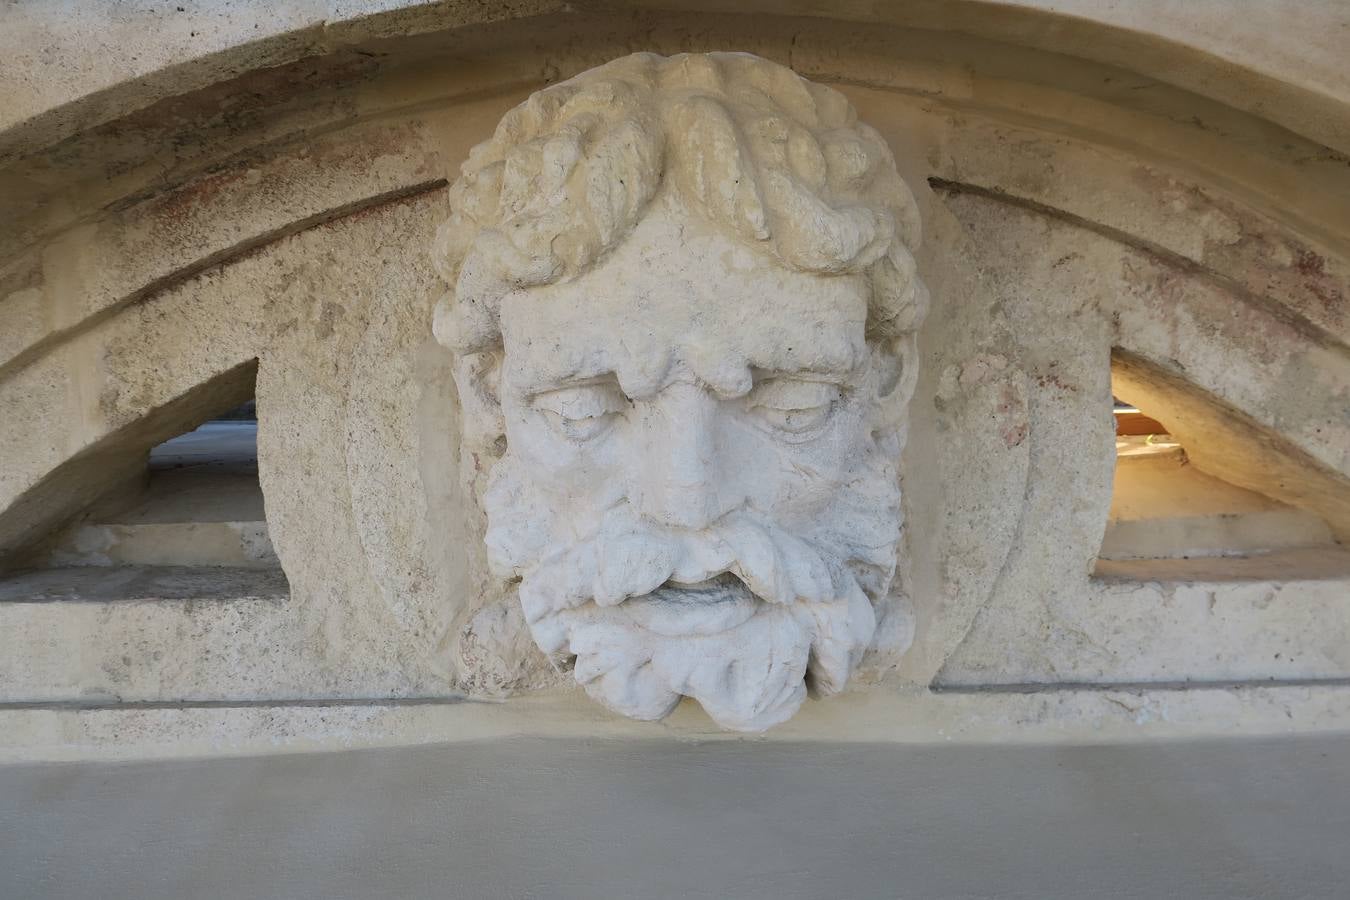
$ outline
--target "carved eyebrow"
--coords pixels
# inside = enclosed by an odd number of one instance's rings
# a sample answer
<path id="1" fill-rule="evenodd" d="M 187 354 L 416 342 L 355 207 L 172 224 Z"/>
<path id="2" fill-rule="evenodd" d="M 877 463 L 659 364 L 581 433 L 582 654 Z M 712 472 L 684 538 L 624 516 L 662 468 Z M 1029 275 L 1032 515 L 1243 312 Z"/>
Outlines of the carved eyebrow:
<path id="1" fill-rule="evenodd" d="M 870 354 L 865 346 L 853 346 L 851 342 L 842 346 L 831 341 L 815 342 L 808 340 L 797 346 L 783 346 L 772 351 L 774 365 L 757 365 L 753 354 L 750 359 L 752 373 L 757 383 L 761 378 L 782 377 L 823 380 L 843 384 L 866 368 Z M 796 353 L 808 357 L 795 366 L 793 357 Z"/>

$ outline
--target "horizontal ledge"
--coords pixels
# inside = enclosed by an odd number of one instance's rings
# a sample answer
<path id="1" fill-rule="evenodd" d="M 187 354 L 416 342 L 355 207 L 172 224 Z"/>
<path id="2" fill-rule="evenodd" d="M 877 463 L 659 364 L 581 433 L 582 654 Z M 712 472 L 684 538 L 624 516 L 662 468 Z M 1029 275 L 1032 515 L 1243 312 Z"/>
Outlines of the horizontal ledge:
<path id="1" fill-rule="evenodd" d="M 38 710 L 57 711 L 126 711 L 151 710 L 310 709 L 364 707 L 397 709 L 404 707 L 456 705 L 466 703 L 493 705 L 511 704 L 513 700 L 493 700 L 448 694 L 440 695 L 397 697 L 366 697 L 170 700 L 125 701 L 110 698 L 34 701 L 0 701 L 0 711 Z M 1338 678 L 1155 682 L 1032 682 L 1001 684 L 933 685 L 926 690 L 936 695 L 1081 693 L 1219 691 L 1312 687 L 1350 688 L 1350 677 Z"/>
<path id="2" fill-rule="evenodd" d="M 1277 688 L 1320 687 L 1341 688 L 1350 687 L 1350 677 L 1312 678 L 1272 678 L 1266 679 L 1103 682 L 1078 681 L 1074 682 L 1030 682 L 979 684 L 932 684 L 929 689 L 936 694 L 1026 694 L 1091 692 L 1096 693 L 1129 692 L 1133 693 L 1219 690 L 1232 691 Z"/>
<path id="3" fill-rule="evenodd" d="M 114 699 L 86 699 L 47 701 L 0 701 L 0 711 L 44 710 L 51 711 L 102 711 L 248 709 L 268 708 L 287 709 L 311 709 L 357 707 L 406 707 L 436 705 L 451 705 L 469 702 L 491 702 L 471 699 L 460 695 L 437 695 L 435 696 L 255 699 L 123 701 Z"/>
<path id="4" fill-rule="evenodd" d="M 1337 545 L 1296 547 L 1256 554 L 1237 556 L 1195 556 L 1187 558 L 1160 558 L 1117 560 L 1098 559 L 1092 577 L 1095 582 L 1111 585 L 1137 583 L 1164 583 L 1181 582 L 1193 584 L 1265 581 L 1286 584 L 1305 582 L 1350 580 L 1350 550 Z"/>
<path id="5" fill-rule="evenodd" d="M 522 737 L 604 739 L 690 743 L 713 741 L 789 741 L 904 744 L 1134 744 L 1169 740 L 1350 733 L 1350 685 L 1292 687 L 1270 683 L 1240 690 L 1196 689 L 1181 691 L 1045 691 L 1028 694 L 937 692 L 911 686 L 852 691 L 825 701 L 807 703 L 792 719 L 762 735 L 720 730 L 693 702 L 685 701 L 662 723 L 638 722 L 609 713 L 577 689 L 557 689 L 498 702 L 410 702 L 340 707 L 320 700 L 319 705 L 105 709 L 38 708 L 0 709 L 0 762 L 152 759 L 252 755 L 518 739 Z"/>
<path id="6" fill-rule="evenodd" d="M 165 602 L 224 602 L 254 600 L 286 601 L 290 595 L 288 582 L 280 568 L 261 568 L 214 566 L 74 566 L 46 569 L 33 569 L 10 574 L 0 580 L 0 606 L 23 604 L 91 604 Z"/>

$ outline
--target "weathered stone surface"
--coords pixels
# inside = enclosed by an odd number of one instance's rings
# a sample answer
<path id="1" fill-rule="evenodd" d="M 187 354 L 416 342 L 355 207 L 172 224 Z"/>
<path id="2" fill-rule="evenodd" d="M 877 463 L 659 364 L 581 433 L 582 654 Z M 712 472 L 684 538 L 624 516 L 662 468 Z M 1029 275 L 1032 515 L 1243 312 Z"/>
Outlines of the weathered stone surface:
<path id="1" fill-rule="evenodd" d="M 220 262 L 302 230 L 438 180 L 439 155 L 430 148 L 427 123 L 414 119 L 391 123 L 373 123 L 307 141 L 302 150 L 197 177 L 180 186 L 117 209 L 100 221 L 71 228 L 28 250 L 14 264 L 33 266 L 32 284 L 19 288 L 12 300 L 0 295 L 0 303 L 41 303 L 46 315 L 16 318 L 15 328 L 7 331 L 0 356 L 0 372 L 38 344 L 77 329 L 89 319 L 178 283 Z"/>
<path id="2" fill-rule="evenodd" d="M 519 580 L 519 602 L 539 650 L 562 661 L 591 696 L 626 716 L 660 720 L 689 695 L 723 726 L 756 732 L 787 720 L 811 691 L 824 697 L 841 691 L 876 638 L 879 614 L 889 614 L 895 653 L 909 645 L 913 626 L 907 600 L 888 598 L 900 536 L 900 493 L 894 466 L 908 430 L 905 409 L 918 376 L 915 335 L 929 302 L 913 258 L 920 236 L 919 208 L 875 130 L 860 124 L 841 95 L 749 54 L 633 54 L 534 95 L 507 114 L 491 140 L 475 148 L 450 192 L 451 217 L 439 232 L 432 256 L 453 290 L 436 308 L 436 337 L 457 352 L 465 455 L 476 460 L 467 482 L 482 493 L 489 563 L 497 577 Z M 485 482 L 476 467 L 495 454 Z"/>
<path id="3" fill-rule="evenodd" d="M 160 8 L 103 9 L 94 4 L 52 23 L 53 12 L 39 7 L 18 11 L 5 36 L 5 80 L 19 87 L 0 128 L 38 119 L 40 139 L 52 140 L 179 92 L 192 90 L 242 70 L 273 66 L 377 38 L 478 24 L 500 18 L 521 19 L 566 9 L 585 14 L 587 7 L 563 7 L 550 2 L 514 3 L 499 9 L 453 2 L 424 5 L 402 2 L 345 5 L 323 0 L 305 0 L 280 9 L 252 5 L 220 8 L 205 20 Z M 983 6 L 961 2 L 935 7 L 845 7 L 830 11 L 838 19 L 874 28 L 891 24 L 964 33 L 1099 59 L 1114 65 L 1165 74 L 1176 83 L 1239 108 L 1254 108 L 1291 129 L 1343 147 L 1345 134 L 1334 113 L 1350 102 L 1350 83 L 1342 69 L 1337 23 L 1291 0 L 1246 9 L 1237 28 L 1223 0 L 1179 4 L 1163 0 L 1121 5 L 1092 0 L 1013 0 L 993 16 Z M 819 8 L 802 3 L 774 3 L 770 10 L 752 10 L 761 24 L 769 15 L 822 17 Z M 678 10 L 689 4 L 650 2 L 631 4 L 637 9 Z M 705 19 L 718 5 L 696 4 L 697 13 Z M 90 40 L 109 52 L 84 52 Z M 1224 61 L 1223 77 L 1215 77 L 1217 61 Z M 38 47 L 57 50 L 40 55 Z"/>
<path id="4" fill-rule="evenodd" d="M 1148 444 L 1155 438 L 1151 435 L 1133 445 L 1117 440 L 1117 458 L 1111 509 L 1098 561 L 1210 557 L 1244 557 L 1276 550 L 1309 547 L 1327 547 L 1335 543 L 1327 523 L 1314 514 L 1283 504 L 1255 491 L 1245 490 L 1199 470 L 1179 443 Z"/>
<path id="5" fill-rule="evenodd" d="M 1279 3 L 1218 30 L 1199 26 L 1215 9 L 1151 4 L 1109 10 L 1086 0 L 1073 8 L 930 6 L 737 14 L 512 7 L 502 25 L 466 31 L 483 13 L 453 4 L 335 12 L 339 24 L 301 26 L 283 15 L 256 45 L 242 46 L 223 12 L 210 60 L 145 37 L 144 71 L 119 63 L 44 80 L 33 118 L 6 131 L 0 186 L 7 203 L 0 234 L 0 546 L 8 555 L 137 479 L 148 446 L 255 392 L 260 402 L 266 520 L 294 593 L 227 609 L 211 600 L 95 603 L 126 586 L 114 567 L 66 578 L 72 603 L 0 603 L 12 634 L 2 695 L 7 703 L 273 703 L 522 694 L 501 707 L 465 706 L 505 729 L 621 727 L 554 691 L 572 677 L 534 649 L 510 588 L 490 573 L 474 491 L 502 448 L 475 445 L 479 408 L 455 396 L 451 358 L 427 327 L 440 289 L 423 253 L 447 207 L 439 186 L 504 113 L 532 90 L 627 52 L 748 48 L 839 88 L 894 152 L 926 225 L 917 264 L 937 301 L 919 336 L 919 376 L 900 467 L 906 533 L 892 590 L 876 597 L 878 643 L 835 704 L 809 704 L 784 729 L 799 735 L 996 739 L 1005 734 L 1172 736 L 1221 730 L 1344 727 L 1331 681 L 1346 678 L 1343 542 L 1350 520 L 1349 244 L 1342 77 L 1315 75 L 1336 21 L 1299 10 L 1315 40 L 1288 26 L 1252 43 L 1260 17 L 1292 18 Z M 47 753 L 107 753 L 118 740 L 259 749 L 272 740 L 419 740 L 484 726 L 438 712 L 280 708 L 25 713 L 11 741 Z M 1196 472 L 1264 498 L 1239 521 L 1136 517 L 1130 554 L 1106 530 L 1112 504 L 1111 391 L 1166 419 Z M 184 561 L 183 530 L 169 528 L 126 559 Z M 1303 687 L 1190 691 L 1186 683 L 1273 680 Z M 701 735 L 711 726 L 685 705 L 665 727 Z"/>
<path id="6" fill-rule="evenodd" d="M 278 570 L 189 568 L 89 568 L 42 570 L 9 579 L 0 586 L 0 641 L 0 691 L 3 701 L 87 703 L 243 696 L 288 685 L 291 690 L 313 690 L 314 671 L 305 669 L 299 633 L 286 625 L 288 592 L 285 578 Z"/>
<path id="7" fill-rule="evenodd" d="M 120 566 L 113 568 L 44 568 L 17 574 L 0 584 L 0 603 L 41 603 L 59 601 L 102 603 L 129 601 L 178 601 L 250 599 L 284 600 L 290 589 L 280 568 L 220 568 L 205 573 L 188 566 Z"/>
<path id="8" fill-rule="evenodd" d="M 1128 593 L 1133 601 L 1151 598 L 1153 613 L 1132 613 L 1084 599 L 1099 596 L 1087 581 L 1102 543 L 1111 479 L 1108 370 L 1102 364 L 1115 345 L 1154 354 L 1253 418 L 1275 423 L 1286 440 L 1298 440 L 1300 451 L 1333 465 L 1344 465 L 1345 389 L 1306 391 L 1300 383 L 1262 377 L 1287 366 L 1306 365 L 1331 382 L 1350 376 L 1337 351 L 1281 326 L 1278 319 L 1253 307 L 1236 307 L 1262 323 L 1256 330 L 1229 324 L 1237 315 L 1233 299 L 1202 277 L 1194 277 L 1074 225 L 986 198 L 956 196 L 950 206 L 970 227 L 987 289 L 1002 297 L 1020 343 L 1019 360 L 1033 373 L 1032 468 L 1023 515 L 1037 526 L 1021 533 L 989 606 L 982 611 L 964 644 L 946 661 L 939 683 L 976 684 L 989 680 L 1134 680 L 1162 659 L 1149 656 L 1161 641 L 1136 633 L 1118 645 L 1103 638 L 1116 630 L 1116 617 L 1151 616 L 1150 627 L 1168 621 L 1180 636 L 1196 628 L 1166 613 L 1166 597 L 1157 592 Z M 1343 475 L 1326 475 L 1321 465 L 1266 448 L 1253 467 L 1266 470 L 1258 485 L 1275 497 L 1309 507 L 1338 529 L 1345 492 Z M 1174 652 L 1165 667 L 1196 679 L 1211 664 L 1214 678 L 1233 677 L 1234 665 L 1222 655 L 1253 651 L 1243 677 L 1267 677 L 1276 671 L 1270 655 L 1255 650 L 1247 633 L 1228 638 L 1212 628 L 1210 636 L 1223 650 L 1199 654 L 1189 667 Z M 1207 432 L 1188 428 L 1193 418 L 1180 410 L 1174 426 L 1193 460 L 1223 478 L 1235 477 L 1230 466 L 1241 454 L 1205 452 Z M 1287 608 L 1277 608 L 1274 621 L 1253 629 L 1290 627 L 1300 640 L 1317 642 L 1319 615 L 1305 620 Z M 1339 589 L 1293 581 L 1279 591 L 1288 596 L 1321 595 L 1334 606 L 1320 609 L 1320 618 L 1343 616 L 1337 603 Z M 1307 474 L 1305 480 L 1275 475 L 1279 466 Z M 1341 663 L 1324 662 L 1323 675 L 1341 675 Z M 1099 625 L 1083 628 L 1083 615 L 1099 616 Z M 1123 645 L 1135 648 L 1128 662 L 1120 657 Z"/>
<path id="9" fill-rule="evenodd" d="M 60 566 L 95 565 L 146 565 L 227 566 L 270 568 L 279 565 L 268 535 L 266 523 L 262 521 L 208 522 L 129 524 L 99 524 L 75 526 L 60 540 L 47 557 L 50 565 Z"/>

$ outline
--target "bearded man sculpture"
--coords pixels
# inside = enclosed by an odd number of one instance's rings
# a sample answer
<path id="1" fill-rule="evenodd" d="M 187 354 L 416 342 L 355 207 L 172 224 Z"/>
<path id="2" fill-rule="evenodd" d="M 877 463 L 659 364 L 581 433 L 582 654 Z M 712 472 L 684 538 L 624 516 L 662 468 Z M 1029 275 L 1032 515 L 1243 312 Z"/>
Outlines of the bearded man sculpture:
<path id="1" fill-rule="evenodd" d="M 505 116 L 492 138 L 474 149 L 450 191 L 451 217 L 438 232 L 434 261 L 452 289 L 437 305 L 434 334 L 455 352 L 467 452 L 492 462 L 483 497 L 490 564 L 504 578 L 518 579 L 519 601 L 537 646 L 573 672 L 591 696 L 628 717 L 659 720 L 688 695 L 724 727 L 760 731 L 790 718 L 807 696 L 841 691 L 872 642 L 877 614 L 895 572 L 901 520 L 897 465 L 915 373 L 914 334 L 928 302 L 911 254 L 919 238 L 919 211 L 884 142 L 836 91 L 806 81 L 782 66 L 745 54 L 636 54 L 540 91 Z"/>

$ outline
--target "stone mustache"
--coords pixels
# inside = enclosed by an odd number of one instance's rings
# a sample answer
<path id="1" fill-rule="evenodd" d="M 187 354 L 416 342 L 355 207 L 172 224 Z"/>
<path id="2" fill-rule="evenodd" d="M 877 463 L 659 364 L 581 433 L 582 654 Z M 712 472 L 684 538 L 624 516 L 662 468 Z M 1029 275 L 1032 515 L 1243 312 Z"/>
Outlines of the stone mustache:
<path id="1" fill-rule="evenodd" d="M 876 603 L 890 590 L 902 528 L 897 467 L 915 375 L 915 334 L 928 302 L 912 256 L 919 239 L 919 211 L 884 141 L 839 93 L 753 55 L 627 56 L 536 93 L 505 116 L 491 138 L 474 149 L 450 191 L 451 216 L 437 234 L 433 259 L 451 289 L 436 307 L 435 335 L 455 353 L 466 452 L 493 461 L 482 498 L 492 570 L 518 582 L 519 600 L 535 642 L 604 705 L 631 717 L 659 720 L 688 695 L 724 727 L 760 731 L 790 718 L 809 693 L 825 696 L 842 690 L 874 637 Z"/>

